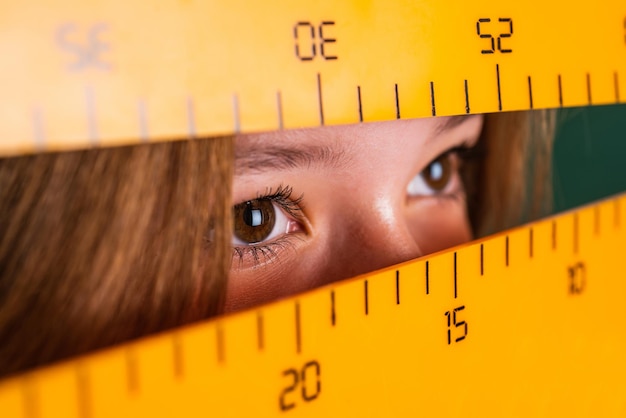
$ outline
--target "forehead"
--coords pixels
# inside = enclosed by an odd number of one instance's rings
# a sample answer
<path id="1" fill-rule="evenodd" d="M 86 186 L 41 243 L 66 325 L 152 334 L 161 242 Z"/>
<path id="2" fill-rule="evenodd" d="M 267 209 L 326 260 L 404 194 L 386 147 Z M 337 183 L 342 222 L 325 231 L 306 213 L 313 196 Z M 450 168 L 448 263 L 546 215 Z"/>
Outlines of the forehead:
<path id="1" fill-rule="evenodd" d="M 281 131 L 237 136 L 235 151 L 235 174 L 249 174 L 270 169 L 283 170 L 299 167 L 310 167 L 321 162 L 330 167 L 345 166 L 349 161 L 350 149 L 357 148 L 365 141 L 380 142 L 381 146 L 387 146 L 394 138 L 407 137 L 421 141 L 427 146 L 429 142 L 434 141 L 437 137 L 462 125 L 467 121 L 480 117 L 476 115 L 464 115 L 460 116 L 430 118 L 361 124 Z"/>

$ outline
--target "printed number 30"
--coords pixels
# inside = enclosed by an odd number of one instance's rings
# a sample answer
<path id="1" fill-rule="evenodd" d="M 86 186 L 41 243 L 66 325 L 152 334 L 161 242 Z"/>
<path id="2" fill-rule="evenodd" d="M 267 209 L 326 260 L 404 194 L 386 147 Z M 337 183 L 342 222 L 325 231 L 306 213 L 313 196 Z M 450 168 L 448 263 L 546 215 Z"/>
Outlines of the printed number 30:
<path id="1" fill-rule="evenodd" d="M 512 49 L 504 48 L 502 40 L 504 38 L 511 38 L 513 31 L 513 23 L 511 18 L 498 18 L 498 22 L 505 24 L 507 27 L 507 31 L 498 35 L 496 41 L 491 33 L 486 33 L 487 29 L 485 27 L 491 22 L 491 18 L 480 18 L 476 23 L 476 29 L 478 37 L 489 39 L 489 44 L 490 48 L 481 50 L 481 54 L 493 54 L 495 51 L 497 42 L 497 50 L 502 53 L 511 53 Z"/>
<path id="2" fill-rule="evenodd" d="M 296 390 L 299 385 L 301 386 L 301 396 L 304 401 L 309 402 L 315 399 L 319 396 L 321 389 L 320 371 L 320 366 L 318 362 L 314 360 L 309 362 L 304 365 L 300 372 L 293 368 L 283 371 L 283 376 L 291 376 L 291 384 L 282 391 L 279 401 L 281 410 L 284 411 L 290 410 L 296 406 L 295 401 L 288 403 L 287 395 Z M 315 379 L 315 384 L 308 383 Z"/>

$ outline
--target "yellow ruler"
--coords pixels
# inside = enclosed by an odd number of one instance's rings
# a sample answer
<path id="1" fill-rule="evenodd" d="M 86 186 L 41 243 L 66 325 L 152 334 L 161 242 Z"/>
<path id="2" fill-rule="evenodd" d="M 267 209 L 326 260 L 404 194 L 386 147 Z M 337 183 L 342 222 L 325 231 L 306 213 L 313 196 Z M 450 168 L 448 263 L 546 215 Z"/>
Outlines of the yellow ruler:
<path id="1" fill-rule="evenodd" d="M 313 416 L 626 416 L 626 322 L 623 315 L 626 284 L 623 275 L 623 252 L 626 247 L 626 194 L 595 204 L 466 245 L 317 290 L 250 311 L 191 326 L 0 382 L 0 410 L 3 418 L 100 417 Z"/>
<path id="2" fill-rule="evenodd" d="M 170 139 L 428 116 L 626 102 L 626 1 L 606 0 L 576 4 L 566 0 L 502 2 L 492 0 L 406 1 L 369 0 L 300 2 L 284 0 L 255 1 L 239 0 L 220 1 L 162 0 L 157 3 L 114 0 L 44 0 L 27 2 L 4 2 L 0 6 L 2 67 L 0 81 L 0 155 L 123 144 Z"/>

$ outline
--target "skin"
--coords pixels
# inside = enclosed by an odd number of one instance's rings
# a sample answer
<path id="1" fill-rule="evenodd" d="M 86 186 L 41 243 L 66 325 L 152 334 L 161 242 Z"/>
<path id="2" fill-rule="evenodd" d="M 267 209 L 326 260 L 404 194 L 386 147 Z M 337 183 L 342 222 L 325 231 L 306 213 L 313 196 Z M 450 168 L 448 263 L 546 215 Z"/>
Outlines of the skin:
<path id="1" fill-rule="evenodd" d="M 236 138 L 236 157 L 233 201 L 239 204 L 276 191 L 279 186 L 292 188 L 291 201 L 301 198 L 297 205 L 301 210 L 291 214 L 276 205 L 274 209 L 284 215 L 270 239 L 250 245 L 234 237 L 234 254 L 227 290 L 225 311 L 238 310 L 418 257 L 469 241 L 472 235 L 467 213 L 464 189 L 457 171 L 462 161 L 456 153 L 450 153 L 451 175 L 442 190 L 430 189 L 422 173 L 441 154 L 460 146 L 470 147 L 476 144 L 483 124 L 483 116 L 429 118 L 310 129 L 242 136 Z M 411 192 L 406 188 L 413 183 Z"/>

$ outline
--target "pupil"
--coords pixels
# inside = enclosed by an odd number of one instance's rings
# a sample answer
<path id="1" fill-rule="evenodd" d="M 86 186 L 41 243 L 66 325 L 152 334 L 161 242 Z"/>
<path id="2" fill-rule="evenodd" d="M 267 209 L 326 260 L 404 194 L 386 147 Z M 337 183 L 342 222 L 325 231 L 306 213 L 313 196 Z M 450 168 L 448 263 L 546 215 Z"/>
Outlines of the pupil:
<path id="1" fill-rule="evenodd" d="M 437 161 L 431 164 L 431 168 L 430 173 L 431 178 L 436 181 L 441 179 L 443 175 L 443 168 L 441 163 Z"/>
<path id="2" fill-rule="evenodd" d="M 262 225 L 263 221 L 263 214 L 261 210 L 253 208 L 251 202 L 246 202 L 246 208 L 244 212 L 244 221 L 248 226 L 255 227 Z"/>

